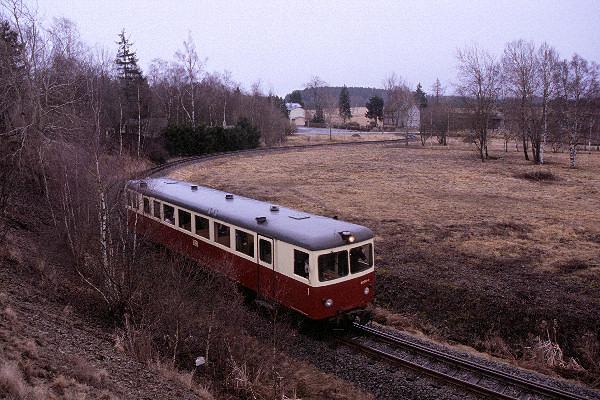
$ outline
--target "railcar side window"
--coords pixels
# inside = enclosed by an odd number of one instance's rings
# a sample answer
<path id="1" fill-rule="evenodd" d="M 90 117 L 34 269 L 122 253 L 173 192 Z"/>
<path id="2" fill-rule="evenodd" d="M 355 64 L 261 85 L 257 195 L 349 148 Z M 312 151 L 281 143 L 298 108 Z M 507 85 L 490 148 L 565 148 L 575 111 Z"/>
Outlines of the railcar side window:
<path id="1" fill-rule="evenodd" d="M 344 251 L 335 252 L 318 256 L 318 265 L 319 281 L 323 282 L 339 278 L 348 275 L 348 253 L 345 249 Z"/>
<path id="2" fill-rule="evenodd" d="M 160 219 L 161 218 L 160 211 L 161 207 L 161 203 L 159 201 L 155 200 L 153 202 L 153 216 Z"/>
<path id="3" fill-rule="evenodd" d="M 143 209 L 145 214 L 150 214 L 150 199 L 149 199 L 145 197 L 143 199 Z"/>
<path id="4" fill-rule="evenodd" d="M 191 231 L 191 213 L 180 209 L 178 209 L 178 219 L 179 227 L 180 227 L 186 230 Z"/>
<path id="5" fill-rule="evenodd" d="M 207 238 L 209 238 L 209 220 L 203 217 L 196 215 L 195 218 L 195 231 L 196 235 L 201 236 Z"/>
<path id="6" fill-rule="evenodd" d="M 164 221 L 170 224 L 175 224 L 175 208 L 166 204 L 163 204 L 163 217 Z"/>
<path id="7" fill-rule="evenodd" d="M 225 246 L 230 247 L 230 227 L 226 225 L 216 222 L 214 223 L 215 241 L 216 242 Z"/>
<path id="8" fill-rule="evenodd" d="M 272 264 L 272 247 L 271 242 L 260 238 L 259 243 L 259 253 L 260 261 L 261 261 L 265 263 Z"/>
<path id="9" fill-rule="evenodd" d="M 254 258 L 254 236 L 246 232 L 235 229 L 235 233 L 236 251 L 240 252 Z"/>
<path id="10" fill-rule="evenodd" d="M 372 260 L 372 244 L 365 244 L 367 245 L 358 246 L 350 250 L 350 267 L 351 273 L 358 273 L 370 268 L 373 265 Z"/>
<path id="11" fill-rule="evenodd" d="M 294 250 L 294 274 L 295 274 L 308 279 L 309 275 L 309 254 L 298 250 Z"/>

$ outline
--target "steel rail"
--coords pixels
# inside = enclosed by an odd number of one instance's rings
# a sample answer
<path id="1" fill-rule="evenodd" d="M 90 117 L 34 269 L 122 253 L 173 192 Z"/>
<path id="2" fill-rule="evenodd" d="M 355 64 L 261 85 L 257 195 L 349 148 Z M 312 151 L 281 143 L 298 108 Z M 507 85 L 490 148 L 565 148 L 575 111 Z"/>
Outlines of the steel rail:
<path id="1" fill-rule="evenodd" d="M 514 375 L 450 354 L 401 338 L 371 327 L 354 323 L 352 326 L 356 331 L 366 333 L 378 340 L 424 355 L 432 359 L 442 361 L 453 366 L 476 373 L 480 375 L 525 391 L 529 394 L 535 394 L 557 399 L 584 400 L 589 398 L 537 382 L 533 382 L 519 376 Z M 444 380 L 453 382 L 461 386 L 465 386 L 471 390 L 498 398 L 507 399 L 516 399 L 520 397 L 513 397 L 468 381 L 463 380 L 420 364 L 418 368 L 429 374 L 434 375 Z M 357 345 L 369 348 L 368 352 L 381 351 L 362 344 Z M 409 363 L 417 364 L 411 361 L 403 360 L 402 364 Z M 392 355 L 386 355 L 387 359 L 391 357 L 401 358 Z"/>
<path id="2" fill-rule="evenodd" d="M 387 360 L 395 364 L 398 364 L 415 371 L 426 375 L 438 380 L 442 380 L 460 387 L 464 387 L 469 391 L 489 397 L 508 400 L 514 400 L 515 398 L 504 394 L 500 392 L 457 377 L 409 360 L 403 358 L 373 347 L 356 341 L 352 339 L 339 337 L 336 340 L 348 346 L 381 359 Z"/>

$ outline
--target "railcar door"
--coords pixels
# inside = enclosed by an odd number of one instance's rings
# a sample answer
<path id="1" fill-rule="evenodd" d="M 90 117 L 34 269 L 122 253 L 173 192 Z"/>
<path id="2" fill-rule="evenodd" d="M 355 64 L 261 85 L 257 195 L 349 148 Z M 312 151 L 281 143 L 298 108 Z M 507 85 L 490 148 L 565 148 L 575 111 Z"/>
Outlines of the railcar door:
<path id="1" fill-rule="evenodd" d="M 275 281 L 274 272 L 275 264 L 274 243 L 272 239 L 258 235 L 258 293 L 264 297 L 269 298 L 275 298 Z"/>

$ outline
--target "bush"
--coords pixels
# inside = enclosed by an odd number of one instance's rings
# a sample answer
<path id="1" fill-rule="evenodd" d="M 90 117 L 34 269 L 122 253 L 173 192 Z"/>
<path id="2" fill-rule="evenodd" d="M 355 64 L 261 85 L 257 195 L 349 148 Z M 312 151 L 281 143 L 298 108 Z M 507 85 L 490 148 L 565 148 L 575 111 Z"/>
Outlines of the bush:
<path id="1" fill-rule="evenodd" d="M 528 172 L 519 174 L 515 177 L 522 179 L 523 179 L 534 181 L 553 181 L 558 180 L 558 177 L 551 172 L 549 171 L 535 171 L 531 172 Z"/>
<path id="2" fill-rule="evenodd" d="M 254 148 L 259 146 L 261 134 L 259 130 L 251 124 L 246 119 L 242 119 L 233 127 L 224 128 L 219 126 L 212 127 L 200 126 L 194 129 L 190 127 L 174 126 L 167 128 L 165 135 L 167 152 L 172 155 L 194 155 L 207 154 L 217 152 L 230 151 Z"/>
<path id="3" fill-rule="evenodd" d="M 167 160 L 169 158 L 169 154 L 165 148 L 163 144 L 157 143 L 153 143 L 149 148 L 147 153 L 150 160 L 156 164 L 164 164 Z"/>

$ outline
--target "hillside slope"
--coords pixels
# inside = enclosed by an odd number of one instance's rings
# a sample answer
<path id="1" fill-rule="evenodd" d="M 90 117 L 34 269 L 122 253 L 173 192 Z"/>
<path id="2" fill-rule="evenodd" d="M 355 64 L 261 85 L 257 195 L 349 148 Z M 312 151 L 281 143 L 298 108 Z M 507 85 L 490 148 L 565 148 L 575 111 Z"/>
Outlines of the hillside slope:
<path id="1" fill-rule="evenodd" d="M 157 371 L 133 360 L 122 351 L 117 340 L 91 321 L 84 320 L 69 307 L 52 300 L 39 284 L 39 276 L 32 273 L 29 265 L 24 264 L 25 242 L 9 236 L 0 249 L 0 398 L 33 399 L 190 399 L 213 398 L 209 393 L 194 393 L 177 380 L 170 380 Z"/>

